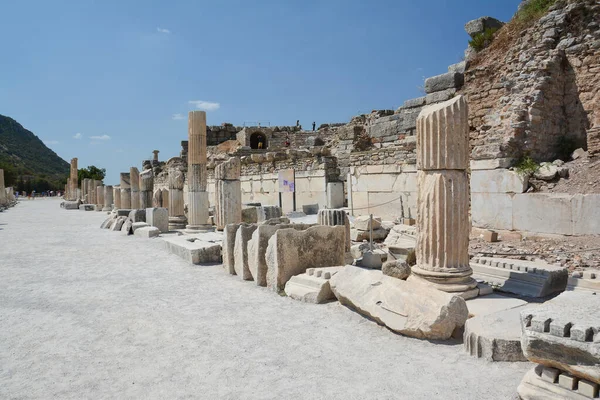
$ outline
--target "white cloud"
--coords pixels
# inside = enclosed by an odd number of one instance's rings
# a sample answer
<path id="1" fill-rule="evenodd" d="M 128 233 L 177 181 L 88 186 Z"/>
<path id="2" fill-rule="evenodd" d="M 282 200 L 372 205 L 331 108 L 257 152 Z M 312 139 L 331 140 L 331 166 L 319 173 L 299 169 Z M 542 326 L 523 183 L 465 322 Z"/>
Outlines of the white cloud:
<path id="1" fill-rule="evenodd" d="M 59 143 L 58 141 L 54 140 L 44 140 L 43 142 L 47 145 L 54 145 Z"/>
<path id="2" fill-rule="evenodd" d="M 169 29 L 157 27 L 157 32 L 164 34 L 171 34 L 171 31 Z"/>
<path id="3" fill-rule="evenodd" d="M 211 102 L 199 100 L 194 100 L 187 102 L 192 105 L 196 108 L 201 110 L 210 111 L 214 111 L 220 108 L 220 104 L 216 102 Z"/>
<path id="4" fill-rule="evenodd" d="M 185 118 L 185 116 L 184 115 L 180 113 L 175 113 L 177 114 L 173 114 L 172 117 L 173 120 L 184 120 Z"/>
<path id="5" fill-rule="evenodd" d="M 81 133 L 77 133 L 72 137 L 75 139 L 80 139 L 82 138 L 82 134 Z"/>
<path id="6" fill-rule="evenodd" d="M 104 135 L 98 136 L 90 136 L 90 139 L 95 140 L 100 140 L 104 141 L 112 139 L 111 138 L 111 137 L 105 134 Z"/>

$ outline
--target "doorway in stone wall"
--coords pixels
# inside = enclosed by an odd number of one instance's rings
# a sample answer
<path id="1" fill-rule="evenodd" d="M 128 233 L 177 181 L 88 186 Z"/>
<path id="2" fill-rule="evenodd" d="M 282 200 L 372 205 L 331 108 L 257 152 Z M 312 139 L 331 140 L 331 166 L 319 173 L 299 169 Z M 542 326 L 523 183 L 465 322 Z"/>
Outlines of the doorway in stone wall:
<path id="1" fill-rule="evenodd" d="M 251 149 L 267 149 L 268 145 L 267 139 L 266 135 L 260 132 L 256 132 L 251 134 L 250 139 L 250 145 Z"/>

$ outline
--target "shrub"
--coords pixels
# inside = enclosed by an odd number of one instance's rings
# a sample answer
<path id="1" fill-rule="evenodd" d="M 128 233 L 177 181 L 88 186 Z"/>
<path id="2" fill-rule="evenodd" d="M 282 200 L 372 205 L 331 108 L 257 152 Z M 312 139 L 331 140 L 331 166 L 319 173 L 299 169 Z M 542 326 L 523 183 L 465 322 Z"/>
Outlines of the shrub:
<path id="1" fill-rule="evenodd" d="M 521 175 L 526 176 L 531 176 L 540 169 L 540 165 L 533 160 L 533 159 L 528 156 L 526 156 L 519 161 L 515 167 L 516 172 Z"/>
<path id="2" fill-rule="evenodd" d="M 536 21 L 547 12 L 550 6 L 554 4 L 557 0 L 530 0 L 522 6 L 515 16 L 516 21 L 524 25 L 528 25 L 531 23 Z"/>
<path id="3" fill-rule="evenodd" d="M 468 42 L 470 46 L 477 51 L 481 51 L 482 50 L 490 45 L 493 39 L 495 34 L 499 28 L 488 28 L 483 32 L 476 35 L 473 39 Z"/>

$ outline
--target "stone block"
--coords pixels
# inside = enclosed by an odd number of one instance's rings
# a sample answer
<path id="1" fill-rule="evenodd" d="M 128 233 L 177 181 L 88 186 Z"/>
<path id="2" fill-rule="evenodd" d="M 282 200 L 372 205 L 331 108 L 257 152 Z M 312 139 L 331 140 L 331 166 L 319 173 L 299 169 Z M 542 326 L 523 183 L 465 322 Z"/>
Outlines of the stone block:
<path id="1" fill-rule="evenodd" d="M 481 228 L 499 229 L 506 230 L 513 230 L 513 195 L 500 193 L 471 193 L 471 214 L 473 226 Z"/>
<path id="2" fill-rule="evenodd" d="M 583 394 L 578 390 L 576 391 L 562 387 L 560 383 L 561 376 L 565 373 L 561 373 L 558 377 L 558 383 L 552 383 L 542 378 L 545 368 L 543 365 L 537 365 L 526 374 L 517 389 L 519 398 L 523 400 L 546 400 L 557 399 L 580 400 L 588 400 L 591 398 Z"/>
<path id="3" fill-rule="evenodd" d="M 368 250 L 364 251 L 361 258 L 358 262 L 359 265 L 364 268 L 375 269 L 381 269 L 383 264 L 382 257 L 387 255 L 383 250 L 377 249 L 372 250 Z"/>
<path id="4" fill-rule="evenodd" d="M 477 160 L 470 160 L 470 167 L 471 171 L 482 170 L 491 170 L 499 168 L 508 168 L 512 166 L 513 160 L 512 158 L 493 158 L 495 159 Z"/>
<path id="5" fill-rule="evenodd" d="M 463 326 L 468 316 L 468 311 L 464 298 L 443 292 L 422 284 L 409 282 L 383 275 L 381 271 L 364 269 L 350 266 L 346 266 L 330 279 L 331 289 L 341 303 L 395 332 L 408 336 L 424 339 L 435 339 L 442 340 L 449 339 L 455 330 Z"/>
<path id="6" fill-rule="evenodd" d="M 495 169 L 493 170 L 480 170 L 472 171 L 470 184 L 472 193 L 523 193 L 527 191 L 528 185 L 528 177 L 509 170 L 501 169 Z"/>
<path id="7" fill-rule="evenodd" d="M 142 228 L 149 227 L 150 225 L 145 222 L 132 222 L 131 229 L 131 233 L 133 233 L 134 234 L 136 230 Z"/>
<path id="8" fill-rule="evenodd" d="M 294 229 L 280 229 L 270 238 L 265 257 L 268 268 L 267 273 L 267 286 L 275 291 L 283 290 L 288 280 L 293 276 L 303 273 L 310 267 L 315 268 L 337 266 L 343 265 L 344 261 L 346 233 L 344 226 L 327 226 L 317 225 L 302 231 Z"/>
<path id="9" fill-rule="evenodd" d="M 257 223 L 258 221 L 258 207 L 252 206 L 241 209 L 243 210 L 242 211 L 242 222 L 245 223 Z"/>
<path id="10" fill-rule="evenodd" d="M 440 91 L 428 94 L 427 93 L 426 100 L 426 104 L 428 105 L 446 101 L 452 98 L 456 95 L 456 89 L 448 89 Z"/>
<path id="11" fill-rule="evenodd" d="M 179 236 L 172 237 L 166 237 L 162 238 L 164 248 L 171 253 L 177 255 L 192 264 L 212 264 L 221 262 L 221 245 L 217 243 L 203 241 L 195 237 Z"/>
<path id="12" fill-rule="evenodd" d="M 80 205 L 79 206 L 79 210 L 86 211 L 95 211 L 95 205 L 91 204 L 82 204 Z"/>
<path id="13" fill-rule="evenodd" d="M 382 270 L 383 274 L 394 278 L 399 279 L 405 280 L 410 276 L 411 270 L 410 266 L 402 260 L 393 259 L 395 260 L 386 261 L 382 266 Z"/>
<path id="14" fill-rule="evenodd" d="M 483 236 L 482 237 L 484 241 L 492 243 L 493 242 L 498 242 L 498 233 L 494 231 L 488 230 L 484 230 L 481 236 Z"/>
<path id="15" fill-rule="evenodd" d="M 370 241 L 370 237 L 371 235 L 370 231 L 359 230 L 355 229 L 350 229 L 350 237 L 352 241 L 359 242 L 365 241 Z M 382 228 L 378 228 L 373 230 L 372 236 L 374 241 L 380 241 L 385 240 L 388 234 L 388 231 Z"/>
<path id="16" fill-rule="evenodd" d="M 600 126 L 587 130 L 587 149 L 589 155 L 593 155 L 600 154 Z"/>
<path id="17" fill-rule="evenodd" d="M 360 216 L 355 218 L 353 228 L 358 230 L 365 231 L 370 231 L 371 227 L 375 231 L 381 227 L 381 218 L 373 217 L 372 223 L 370 217 L 371 216 Z"/>
<path id="18" fill-rule="evenodd" d="M 507 361 L 511 362 L 522 361 L 527 361 L 521 348 L 521 336 L 520 313 L 526 306 L 519 307 L 488 314 L 480 315 L 474 317 L 467 320 L 465 326 L 463 341 L 466 351 L 473 356 L 484 359 L 487 361 Z"/>
<path id="19" fill-rule="evenodd" d="M 78 201 L 65 201 L 61 203 L 61 207 L 65 209 L 66 210 L 79 210 L 80 208 L 80 204 L 82 204 Z"/>
<path id="20" fill-rule="evenodd" d="M 568 277 L 567 289 L 577 291 L 585 291 L 595 293 L 600 293 L 600 270 L 587 270 L 582 274 L 579 272 L 573 272 L 572 276 Z"/>
<path id="21" fill-rule="evenodd" d="M 240 224 L 227 224 L 223 231 L 222 253 L 223 261 L 223 266 L 226 272 L 232 275 L 236 275 L 235 266 L 235 250 L 236 233 L 239 228 Z"/>
<path id="22" fill-rule="evenodd" d="M 168 232 L 168 210 L 165 208 L 147 208 L 145 214 L 146 218 L 146 222 L 150 225 L 158 228 L 160 232 L 164 233 Z"/>
<path id="23" fill-rule="evenodd" d="M 598 213 L 600 209 L 600 194 L 588 194 L 584 195 L 580 194 L 576 194 L 572 198 L 571 202 L 572 208 L 573 235 L 600 235 L 600 217 Z"/>
<path id="24" fill-rule="evenodd" d="M 534 308 L 521 311 L 522 347 L 525 355 L 529 361 L 540 364 L 546 367 L 556 368 L 596 384 L 600 382 L 600 343 L 597 337 L 600 326 L 600 297 L 592 293 L 576 292 L 566 292 Z"/>
<path id="25" fill-rule="evenodd" d="M 327 185 L 327 208 L 332 209 L 342 208 L 344 205 L 344 182 L 328 182 Z"/>
<path id="26" fill-rule="evenodd" d="M 456 72 L 449 72 L 443 74 L 428 78 L 425 81 L 425 90 L 427 94 L 437 92 L 448 89 L 456 89 L 461 88 L 464 82 L 464 78 L 463 74 Z"/>
<path id="27" fill-rule="evenodd" d="M 127 217 L 119 216 L 118 216 L 113 224 L 111 225 L 110 230 L 113 231 L 121 231 L 122 227 L 124 223 L 127 219 Z"/>
<path id="28" fill-rule="evenodd" d="M 305 204 L 307 205 L 302 205 L 302 212 L 306 215 L 317 215 L 319 211 L 319 205 L 317 204 Z"/>
<path id="29" fill-rule="evenodd" d="M 146 222 L 146 209 L 132 209 L 129 214 L 128 216 L 132 221 L 133 222 Z"/>
<path id="30" fill-rule="evenodd" d="M 465 31 L 473 38 L 478 35 L 484 33 L 488 29 L 498 29 L 502 27 L 504 23 L 494 18 L 488 16 L 484 16 L 470 21 L 465 24 Z"/>
<path id="31" fill-rule="evenodd" d="M 258 208 L 257 213 L 257 222 L 260 223 L 269 219 L 278 218 L 282 217 L 282 209 L 278 206 L 269 205 L 265 205 Z"/>
<path id="32" fill-rule="evenodd" d="M 412 108 L 421 107 L 425 105 L 426 103 L 426 97 L 425 96 L 412 99 L 406 100 L 403 105 L 403 108 Z"/>
<path id="33" fill-rule="evenodd" d="M 253 277 L 249 268 L 248 259 L 248 243 L 252 237 L 253 232 L 257 229 L 257 225 L 252 225 L 242 224 L 237 228 L 234 247 L 234 266 L 235 272 L 242 280 L 253 280 Z"/>
<path id="34" fill-rule="evenodd" d="M 531 297 L 544 297 L 564 291 L 567 285 L 568 271 L 563 267 L 548 264 L 542 261 L 531 261 L 486 257 L 474 257 L 470 263 L 473 273 L 473 277 L 478 280 L 485 282 L 497 289 L 506 292 Z"/>
<path id="35" fill-rule="evenodd" d="M 294 299 L 309 303 L 320 304 L 336 298 L 331 290 L 329 282 L 330 278 L 344 267 L 327 267 L 325 268 L 309 268 L 306 273 L 294 276 L 286 283 L 285 288 L 286 295 Z"/>
<path id="36" fill-rule="evenodd" d="M 578 386 L 578 379 L 572 375 L 567 373 L 563 373 L 559 375 L 558 380 L 559 385 L 564 388 L 568 390 L 576 390 Z"/>
<path id="37" fill-rule="evenodd" d="M 522 231 L 557 234 L 571 235 L 573 233 L 571 195 L 563 194 L 526 193 L 528 194 L 514 194 L 512 212 L 513 216 L 512 223 L 514 229 Z"/>
<path id="38" fill-rule="evenodd" d="M 134 236 L 136 236 L 144 238 L 150 238 L 157 237 L 160 235 L 161 231 L 156 227 L 151 226 L 147 226 L 145 227 L 141 227 L 134 230 Z"/>
<path id="39" fill-rule="evenodd" d="M 467 67 L 467 62 L 465 61 L 461 61 L 461 62 L 454 64 L 450 65 L 448 68 L 448 72 L 453 72 L 464 73 Z"/>
<path id="40" fill-rule="evenodd" d="M 121 234 L 126 235 L 132 235 L 133 233 L 132 227 L 133 223 L 130 218 L 126 218 L 121 228 Z"/>

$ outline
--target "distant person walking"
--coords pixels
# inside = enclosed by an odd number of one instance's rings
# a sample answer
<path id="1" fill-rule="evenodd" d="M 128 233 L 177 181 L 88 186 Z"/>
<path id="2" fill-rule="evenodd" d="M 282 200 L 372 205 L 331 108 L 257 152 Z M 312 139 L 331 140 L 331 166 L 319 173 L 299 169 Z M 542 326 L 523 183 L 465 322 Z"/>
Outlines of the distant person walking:
<path id="1" fill-rule="evenodd" d="M 296 125 L 296 127 L 299 127 L 300 125 L 299 120 L 297 120 Z"/>
<path id="2" fill-rule="evenodd" d="M 314 133 L 316 125 L 316 124 L 313 120 L 312 126 L 312 130 Z"/>

